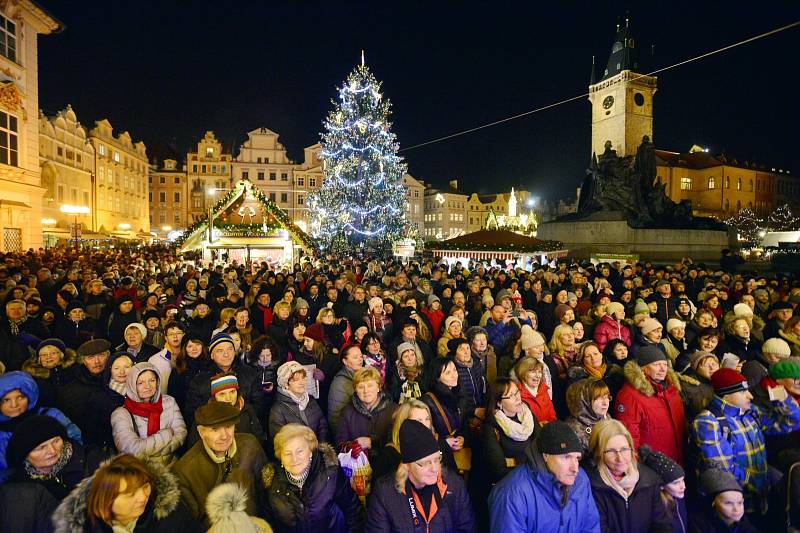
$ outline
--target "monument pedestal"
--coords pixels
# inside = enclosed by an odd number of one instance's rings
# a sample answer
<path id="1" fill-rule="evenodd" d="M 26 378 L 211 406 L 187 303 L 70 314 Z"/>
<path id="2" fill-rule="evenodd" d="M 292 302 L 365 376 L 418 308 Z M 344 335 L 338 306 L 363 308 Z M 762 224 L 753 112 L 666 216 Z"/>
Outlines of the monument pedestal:
<path id="1" fill-rule="evenodd" d="M 542 222 L 538 227 L 537 238 L 561 241 L 569 252 L 569 257 L 584 258 L 601 253 L 626 254 L 638 254 L 641 259 L 662 262 L 674 262 L 688 256 L 695 261 L 710 262 L 718 262 L 722 249 L 736 246 L 736 237 L 730 231 L 687 229 L 639 229 L 629 227 L 622 213 L 614 211 L 600 211 L 579 220 Z"/>

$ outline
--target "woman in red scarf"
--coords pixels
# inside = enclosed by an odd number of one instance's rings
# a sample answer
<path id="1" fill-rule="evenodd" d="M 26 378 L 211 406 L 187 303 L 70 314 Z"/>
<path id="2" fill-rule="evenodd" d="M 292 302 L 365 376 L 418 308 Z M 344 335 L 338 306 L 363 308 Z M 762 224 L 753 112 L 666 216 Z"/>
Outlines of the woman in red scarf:
<path id="1" fill-rule="evenodd" d="M 124 405 L 113 412 L 111 418 L 112 431 L 115 445 L 119 452 L 139 455 L 143 453 L 156 458 L 167 464 L 173 461 L 175 451 L 181 447 L 187 436 L 187 429 L 177 404 L 171 396 L 161 394 L 160 377 L 155 367 L 149 362 L 142 362 L 133 366 L 127 375 Z"/>

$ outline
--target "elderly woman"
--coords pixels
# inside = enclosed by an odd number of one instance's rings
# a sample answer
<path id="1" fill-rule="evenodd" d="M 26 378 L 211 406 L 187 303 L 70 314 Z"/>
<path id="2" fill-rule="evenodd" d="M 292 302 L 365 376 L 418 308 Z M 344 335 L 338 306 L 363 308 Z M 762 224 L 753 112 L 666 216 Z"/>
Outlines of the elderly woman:
<path id="1" fill-rule="evenodd" d="M 543 424 L 554 421 L 557 417 L 551 395 L 551 391 L 544 379 L 547 368 L 542 361 L 534 357 L 525 357 L 519 361 L 514 370 L 514 374 L 517 379 L 521 399 L 530 409 L 539 423 Z"/>
<path id="2" fill-rule="evenodd" d="M 147 328 L 143 323 L 135 322 L 126 326 L 124 333 L 124 338 L 125 342 L 119 345 L 115 350 L 128 352 L 132 357 L 135 362 L 142 362 L 146 361 L 152 356 L 159 352 L 161 348 L 157 348 L 154 346 L 145 342 L 148 333 Z"/>
<path id="3" fill-rule="evenodd" d="M 751 330 L 747 319 L 741 317 L 733 320 L 725 324 L 725 338 L 720 347 L 719 353 L 731 353 L 737 356 L 739 360 L 744 362 L 760 358 L 761 356 L 761 344 L 758 340 L 751 336 Z"/>
<path id="4" fill-rule="evenodd" d="M 635 334 L 634 342 L 631 347 L 631 352 L 634 357 L 638 357 L 638 353 L 643 347 L 650 346 L 656 346 L 668 359 L 666 348 L 660 343 L 663 335 L 663 327 L 656 319 L 648 317 L 643 320 L 639 327 L 639 333 Z"/>
<path id="5" fill-rule="evenodd" d="M 621 422 L 611 419 L 599 422 L 594 428 L 589 442 L 593 464 L 587 470 L 600 518 L 600 530 L 623 533 L 644 532 L 672 532 L 672 525 L 660 498 L 660 489 L 661 481 L 658 475 L 645 465 L 638 462 L 630 433 Z"/>
<path id="6" fill-rule="evenodd" d="M 716 355 L 710 352 L 696 351 L 691 355 L 689 368 L 682 374 L 678 374 L 681 381 L 681 394 L 685 408 L 687 419 L 692 420 L 702 411 L 706 408 L 715 395 L 711 381 L 711 376 L 721 367 Z"/>
<path id="7" fill-rule="evenodd" d="M 465 338 L 462 329 L 462 324 L 461 320 L 453 316 L 448 316 L 445 321 L 445 328 L 443 333 L 437 344 L 437 354 L 441 357 L 447 356 L 449 352 L 448 343 L 450 340 L 458 338 Z"/>
<path id="8" fill-rule="evenodd" d="M 302 424 L 287 424 L 275 435 L 274 442 L 275 455 L 281 465 L 269 464 L 263 470 L 262 477 L 266 494 L 266 507 L 262 513 L 278 532 L 328 532 L 332 533 L 361 532 L 364 526 L 364 510 L 347 477 L 340 467 L 335 450 L 328 444 L 320 444 L 312 430 Z"/>
<path id="9" fill-rule="evenodd" d="M 60 339 L 50 338 L 42 341 L 36 348 L 36 353 L 22 365 L 22 371 L 26 372 L 32 376 L 36 382 L 39 389 L 40 397 L 39 402 L 40 406 L 56 406 L 57 390 L 75 378 L 75 364 L 77 357 L 75 351 L 67 347 Z"/>
<path id="10" fill-rule="evenodd" d="M 9 466 L 15 470 L 11 482 L 31 482 L 41 484 L 58 501 L 63 500 L 79 482 L 94 471 L 104 457 L 96 447 L 84 447 L 68 438 L 66 428 L 57 420 L 51 416 L 33 415 L 28 417 L 17 426 L 8 444 L 6 455 Z"/>
<path id="11" fill-rule="evenodd" d="M 335 441 L 339 446 L 356 455 L 358 451 L 365 451 L 370 458 L 374 458 L 382 449 L 386 442 L 392 423 L 392 416 L 398 406 L 383 392 L 379 373 L 374 368 L 364 368 L 355 372 L 353 376 L 353 383 L 354 393 L 349 404 L 344 407 L 336 431 Z"/>
<path id="12" fill-rule="evenodd" d="M 53 524 L 56 532 L 86 531 L 97 532 L 138 532 L 171 533 L 177 531 L 199 531 L 203 529 L 181 499 L 178 481 L 175 475 L 159 462 L 148 459 L 140 459 L 132 455 L 121 454 L 105 462 L 92 475 L 77 486 L 74 490 L 61 504 L 53 515 Z"/>
<path id="13" fill-rule="evenodd" d="M 390 371 L 386 380 L 386 389 L 392 400 L 400 404 L 419 399 L 425 391 L 424 368 L 424 362 L 421 354 L 417 352 L 412 344 L 407 342 L 402 342 L 397 347 L 397 357 L 394 367 L 394 371 Z"/>
<path id="14" fill-rule="evenodd" d="M 138 363 L 130 369 L 126 379 L 126 396 L 123 406 L 116 409 L 111 416 L 112 435 L 117 449 L 123 453 L 130 453 L 136 455 L 144 453 L 157 458 L 167 464 L 172 463 L 174 452 L 182 446 L 187 436 L 187 429 L 177 404 L 171 396 L 161 394 L 160 374 L 152 363 Z"/>
<path id="15" fill-rule="evenodd" d="M 499 481 L 516 466 L 525 462 L 525 454 L 532 440 L 536 438 L 541 428 L 527 404 L 521 400 L 520 391 L 516 383 L 507 377 L 500 377 L 491 384 L 488 391 L 486 419 L 481 428 L 484 455 L 490 482 L 495 483 Z"/>
<path id="16" fill-rule="evenodd" d="M 582 457 L 587 458 L 589 449 L 589 439 L 596 424 L 600 421 L 610 419 L 608 412 L 611 400 L 611 395 L 608 387 L 604 381 L 600 380 L 585 379 L 574 383 L 567 388 L 566 399 L 570 414 L 566 421 L 576 434 L 582 446 Z"/>
<path id="17" fill-rule="evenodd" d="M 269 435 L 274 438 L 282 427 L 290 423 L 306 425 L 313 431 L 319 442 L 329 442 L 329 430 L 327 421 L 317 401 L 308 394 L 307 384 L 309 377 L 301 364 L 295 361 L 289 361 L 279 367 L 277 373 L 277 393 L 269 414 Z"/>
<path id="18" fill-rule="evenodd" d="M 27 418 L 34 415 L 46 415 L 55 419 L 66 428 L 67 437 L 78 443 L 83 443 L 80 429 L 58 409 L 47 407 L 39 407 L 38 402 L 39 392 L 35 382 L 31 376 L 21 371 L 13 371 L 0 376 L 0 483 L 8 478 L 11 473 L 7 464 L 5 454 L 10 439 L 17 426 Z"/>

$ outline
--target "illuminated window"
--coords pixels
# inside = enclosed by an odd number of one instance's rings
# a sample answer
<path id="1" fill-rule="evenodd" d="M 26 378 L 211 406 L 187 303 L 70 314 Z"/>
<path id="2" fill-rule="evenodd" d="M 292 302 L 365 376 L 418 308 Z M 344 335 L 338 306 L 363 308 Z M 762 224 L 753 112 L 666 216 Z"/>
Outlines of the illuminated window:
<path id="1" fill-rule="evenodd" d="M 681 190 L 691 190 L 692 188 L 692 182 L 691 178 L 687 177 L 683 177 L 682 179 L 681 177 L 681 184 L 680 186 Z"/>
<path id="2" fill-rule="evenodd" d="M 0 163 L 13 166 L 18 166 L 18 119 L 13 115 L 8 114 L 4 112 L 0 112 Z"/>
<path id="3" fill-rule="evenodd" d="M 737 180 L 737 190 L 741 191 L 742 189 L 742 180 L 743 179 L 739 178 Z"/>
<path id="4" fill-rule="evenodd" d="M 715 178 L 712 176 L 708 178 L 708 189 L 714 189 L 715 187 Z"/>
<path id="5" fill-rule="evenodd" d="M 12 61 L 17 61 L 17 47 L 16 24 L 4 16 L 0 14 L 0 53 Z"/>

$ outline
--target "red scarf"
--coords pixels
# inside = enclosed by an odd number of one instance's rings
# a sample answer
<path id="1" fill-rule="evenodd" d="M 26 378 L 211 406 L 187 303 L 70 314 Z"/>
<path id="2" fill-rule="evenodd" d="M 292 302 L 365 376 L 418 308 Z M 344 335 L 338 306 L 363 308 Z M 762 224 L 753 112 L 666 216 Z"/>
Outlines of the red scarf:
<path id="1" fill-rule="evenodd" d="M 147 437 L 157 433 L 160 429 L 160 417 L 163 410 L 162 403 L 162 398 L 159 394 L 158 400 L 153 403 L 137 402 L 127 397 L 124 399 L 124 408 L 134 415 L 148 418 Z"/>

